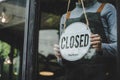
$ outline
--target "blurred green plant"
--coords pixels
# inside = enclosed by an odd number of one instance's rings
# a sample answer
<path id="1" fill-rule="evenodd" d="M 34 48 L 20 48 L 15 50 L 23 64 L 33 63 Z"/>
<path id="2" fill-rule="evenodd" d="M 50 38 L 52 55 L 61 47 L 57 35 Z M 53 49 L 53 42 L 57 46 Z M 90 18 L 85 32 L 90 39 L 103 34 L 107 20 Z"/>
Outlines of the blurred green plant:
<path id="1" fill-rule="evenodd" d="M 0 42 L 0 57 L 3 57 L 5 59 L 8 55 L 10 52 L 11 47 L 8 43 L 1 41 Z"/>

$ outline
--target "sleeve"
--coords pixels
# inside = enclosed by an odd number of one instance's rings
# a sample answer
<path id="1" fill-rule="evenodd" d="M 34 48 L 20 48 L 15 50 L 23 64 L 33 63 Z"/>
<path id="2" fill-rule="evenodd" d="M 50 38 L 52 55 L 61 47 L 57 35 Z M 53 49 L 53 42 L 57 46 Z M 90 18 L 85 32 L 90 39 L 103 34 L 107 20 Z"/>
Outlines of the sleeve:
<path id="1" fill-rule="evenodd" d="M 116 56 L 117 54 L 117 16 L 115 7 L 111 4 L 110 5 L 109 3 L 105 5 L 105 7 L 102 12 L 104 13 L 107 25 L 108 29 L 107 27 L 107 32 L 108 34 L 107 33 L 108 43 L 102 43 L 102 46 L 103 54 Z"/>

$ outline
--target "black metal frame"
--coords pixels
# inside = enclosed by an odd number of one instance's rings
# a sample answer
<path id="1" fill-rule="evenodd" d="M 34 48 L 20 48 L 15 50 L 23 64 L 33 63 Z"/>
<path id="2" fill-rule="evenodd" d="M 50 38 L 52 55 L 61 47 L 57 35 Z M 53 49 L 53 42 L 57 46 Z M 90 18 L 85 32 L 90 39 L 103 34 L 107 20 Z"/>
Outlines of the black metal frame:
<path id="1" fill-rule="evenodd" d="M 36 0 L 27 0 L 27 11 L 26 16 L 26 20 L 25 24 L 26 23 L 25 27 L 24 42 L 23 57 L 22 72 L 22 80 L 37 80 L 37 75 L 38 71 L 37 73 L 38 69 L 37 71 L 38 68 L 36 68 L 37 66 L 37 55 L 38 49 L 37 51 L 38 47 L 37 45 L 38 39 L 39 23 L 39 18 L 40 20 L 39 16 L 35 16 L 38 15 L 39 12 L 36 10 L 40 10 L 38 9 L 40 8 L 38 4 L 39 4 L 39 1 L 38 0 L 34 1 Z"/>

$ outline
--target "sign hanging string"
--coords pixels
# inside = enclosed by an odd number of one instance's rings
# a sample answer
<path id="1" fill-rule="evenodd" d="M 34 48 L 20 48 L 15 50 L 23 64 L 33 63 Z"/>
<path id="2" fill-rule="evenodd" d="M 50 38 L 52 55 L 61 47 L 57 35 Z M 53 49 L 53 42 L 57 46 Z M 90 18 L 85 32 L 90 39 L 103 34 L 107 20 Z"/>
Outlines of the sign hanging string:
<path id="1" fill-rule="evenodd" d="M 87 26 L 89 26 L 89 22 L 88 19 L 85 8 L 83 1 L 84 0 L 81 0 L 81 4 L 82 4 L 83 11 L 86 21 Z M 80 0 L 78 1 L 79 3 L 80 5 Z"/>
<path id="2" fill-rule="evenodd" d="M 64 31 L 66 27 L 67 16 L 69 15 L 69 11 L 70 5 L 71 0 L 68 0 L 67 9 L 66 14 L 66 18 L 64 24 Z"/>
<path id="3" fill-rule="evenodd" d="M 83 1 L 84 0 L 78 0 L 79 5 L 81 2 L 83 10 L 83 11 L 85 18 L 87 26 L 89 26 L 89 22 L 88 19 L 85 8 Z M 64 31 L 66 27 L 66 22 L 68 18 L 68 15 L 70 15 L 69 9 L 70 7 L 71 0 L 68 0 L 68 2 L 66 14 L 66 18 L 64 24 Z"/>

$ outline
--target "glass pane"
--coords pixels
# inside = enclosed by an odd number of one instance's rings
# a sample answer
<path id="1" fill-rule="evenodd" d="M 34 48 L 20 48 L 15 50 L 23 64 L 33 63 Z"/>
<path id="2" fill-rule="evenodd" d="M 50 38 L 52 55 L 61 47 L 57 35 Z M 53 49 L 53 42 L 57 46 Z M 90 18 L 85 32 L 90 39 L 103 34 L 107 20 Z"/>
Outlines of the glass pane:
<path id="1" fill-rule="evenodd" d="M 38 63 L 39 69 L 38 68 L 39 72 L 38 70 L 39 74 L 39 78 L 45 80 L 43 79 L 47 79 L 55 77 L 58 78 L 56 77 L 61 75 L 57 75 L 60 73 L 64 71 L 63 70 L 62 68 L 58 63 L 56 57 L 54 56 L 54 52 L 53 48 L 54 44 L 58 44 L 59 35 L 58 26 L 60 18 L 60 15 L 57 15 L 52 13 L 42 12 L 41 15 L 42 19 L 41 17 L 41 28 L 39 32 L 39 41 L 38 56 L 38 61 L 39 65 Z"/>
<path id="2" fill-rule="evenodd" d="M 38 45 L 39 43 L 38 50 L 38 70 L 39 79 L 37 80 L 116 80 L 117 72 L 117 42 L 117 23 L 116 6 L 115 1 L 111 0 L 84 0 L 83 5 L 81 1 L 79 4 L 79 0 L 70 1 L 69 8 L 70 12 L 69 12 L 65 15 L 68 6 L 66 0 L 56 1 L 55 0 L 49 1 L 45 1 L 41 0 L 41 16 L 41 20 L 39 34 L 39 40 Z M 90 34 L 84 32 L 85 28 L 89 33 L 86 23 L 87 23 L 88 20 L 89 24 Z M 58 47 L 54 47 L 54 44 L 58 44 Z M 82 24 L 86 25 L 86 26 L 80 25 L 78 24 Z M 106 3 L 107 1 L 107 4 L 103 4 L 101 3 Z M 87 47 L 88 45 L 88 49 L 84 49 Z M 55 49 L 53 48 L 57 49 L 59 50 L 53 50 Z M 85 11 L 84 9 L 83 7 L 85 7 Z M 81 27 L 85 27 L 84 29 Z M 76 26 L 79 25 L 79 27 Z M 78 28 L 80 27 L 81 29 Z M 87 34 L 88 36 L 85 35 Z"/>
<path id="3" fill-rule="evenodd" d="M 26 4 L 26 0 L 0 0 L 0 80 L 21 80 L 22 62 L 23 46 L 24 31 L 25 21 L 25 17 L 26 9 L 25 11 Z"/>

